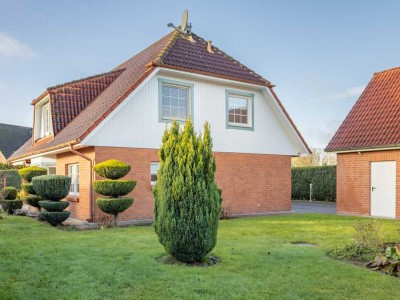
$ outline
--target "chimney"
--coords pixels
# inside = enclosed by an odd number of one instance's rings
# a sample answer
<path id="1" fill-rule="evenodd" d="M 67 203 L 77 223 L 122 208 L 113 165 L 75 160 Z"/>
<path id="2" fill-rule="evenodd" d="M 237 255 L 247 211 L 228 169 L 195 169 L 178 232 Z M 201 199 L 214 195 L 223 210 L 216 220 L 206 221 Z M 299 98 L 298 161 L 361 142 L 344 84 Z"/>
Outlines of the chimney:
<path id="1" fill-rule="evenodd" d="M 214 51 L 213 51 L 211 46 L 212 42 L 210 39 L 207 43 L 207 51 L 210 53 L 214 53 Z"/>

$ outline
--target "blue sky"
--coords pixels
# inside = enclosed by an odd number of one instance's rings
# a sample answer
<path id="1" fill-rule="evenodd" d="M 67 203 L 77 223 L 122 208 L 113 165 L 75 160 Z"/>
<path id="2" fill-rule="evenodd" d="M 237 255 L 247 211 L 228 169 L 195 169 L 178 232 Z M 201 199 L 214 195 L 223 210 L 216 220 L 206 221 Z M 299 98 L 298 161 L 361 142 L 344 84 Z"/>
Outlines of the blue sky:
<path id="1" fill-rule="evenodd" d="M 275 90 L 289 113 L 311 147 L 324 147 L 336 130 L 374 73 L 389 68 L 400 66 L 400 1 L 349 1 L 144 1 L 8 1 L 0 0 L 0 123 L 32 126 L 32 107 L 28 104 L 49 86 L 110 70 L 170 31 L 166 24 L 170 22 L 179 24 L 184 8 L 188 9 L 194 32 L 206 39 L 277 85 Z"/>

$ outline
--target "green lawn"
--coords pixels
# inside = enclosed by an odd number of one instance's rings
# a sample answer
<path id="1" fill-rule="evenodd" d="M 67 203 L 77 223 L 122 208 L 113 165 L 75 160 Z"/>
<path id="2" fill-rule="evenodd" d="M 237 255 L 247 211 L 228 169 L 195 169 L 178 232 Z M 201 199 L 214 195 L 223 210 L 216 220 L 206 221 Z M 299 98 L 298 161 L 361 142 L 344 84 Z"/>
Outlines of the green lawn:
<path id="1" fill-rule="evenodd" d="M 357 218 L 314 214 L 273 216 L 220 221 L 219 239 L 213 254 L 221 258 L 221 262 L 214 266 L 205 268 L 158 264 L 154 259 L 164 254 L 164 249 L 159 243 L 152 227 L 136 227 L 90 231 L 61 231 L 26 217 L 9 217 L 0 221 L 0 299 L 210 299 L 266 299 L 270 298 L 289 299 L 399 299 L 400 280 L 359 267 L 330 259 L 325 254 L 327 249 L 348 243 L 352 237 L 352 226 Z M 383 223 L 391 241 L 396 239 L 398 222 L 387 220 Z M 311 242 L 320 245 L 313 248 L 291 245 L 293 241 Z"/>

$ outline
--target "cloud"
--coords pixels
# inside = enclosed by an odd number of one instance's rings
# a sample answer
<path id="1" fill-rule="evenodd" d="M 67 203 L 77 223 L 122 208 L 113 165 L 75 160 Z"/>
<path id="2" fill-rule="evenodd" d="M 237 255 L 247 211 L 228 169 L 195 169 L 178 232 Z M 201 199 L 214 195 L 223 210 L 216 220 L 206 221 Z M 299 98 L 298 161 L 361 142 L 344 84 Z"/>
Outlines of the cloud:
<path id="1" fill-rule="evenodd" d="M 26 44 L 20 41 L 14 37 L 10 35 L 4 33 L 0 33 L 0 64 L 4 64 L 13 60 L 21 59 L 23 60 L 27 60 L 31 59 L 36 56 L 36 54 L 33 49 Z"/>
<path id="2" fill-rule="evenodd" d="M 346 89 L 335 94 L 328 96 L 327 99 L 332 100 L 342 100 L 350 98 L 357 96 L 360 96 L 364 89 L 365 89 L 365 85 L 361 86 L 358 86 Z"/>

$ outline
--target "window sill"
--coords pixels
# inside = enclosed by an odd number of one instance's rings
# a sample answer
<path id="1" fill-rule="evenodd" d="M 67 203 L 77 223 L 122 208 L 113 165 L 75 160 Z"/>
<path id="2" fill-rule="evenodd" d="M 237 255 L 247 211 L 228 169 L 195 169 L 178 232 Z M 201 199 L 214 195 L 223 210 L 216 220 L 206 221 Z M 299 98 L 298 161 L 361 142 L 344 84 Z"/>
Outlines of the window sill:
<path id="1" fill-rule="evenodd" d="M 254 127 L 249 126 L 235 125 L 231 124 L 227 124 L 227 129 L 234 129 L 245 130 L 254 131 Z"/>
<path id="2" fill-rule="evenodd" d="M 79 203 L 79 196 L 77 195 L 68 195 L 65 199 L 70 202 L 74 202 Z"/>

